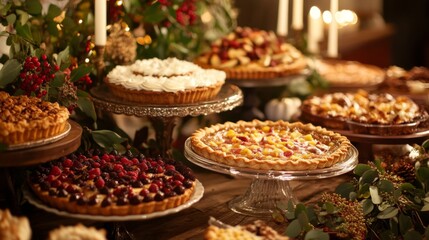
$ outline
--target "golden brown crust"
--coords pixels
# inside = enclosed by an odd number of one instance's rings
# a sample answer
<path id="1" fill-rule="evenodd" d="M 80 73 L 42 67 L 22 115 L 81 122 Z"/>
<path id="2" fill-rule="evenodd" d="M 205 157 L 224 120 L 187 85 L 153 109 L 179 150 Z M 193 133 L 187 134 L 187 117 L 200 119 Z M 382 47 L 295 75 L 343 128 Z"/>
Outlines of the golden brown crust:
<path id="1" fill-rule="evenodd" d="M 181 104 L 194 103 L 209 100 L 215 97 L 219 92 L 224 82 L 208 87 L 200 87 L 193 89 L 183 91 L 173 92 L 159 92 L 153 91 L 135 90 L 127 89 L 121 85 L 113 84 L 106 80 L 105 82 L 111 90 L 112 94 L 120 98 L 130 101 L 145 104 L 155 104 L 160 105 Z"/>
<path id="2" fill-rule="evenodd" d="M 224 124 L 219 124 L 206 128 L 197 130 L 191 137 L 191 143 L 194 151 L 201 156 L 226 165 L 247 168 L 269 170 L 304 170 L 317 169 L 329 167 L 344 159 L 348 152 L 351 145 L 347 138 L 338 134 L 320 127 L 317 127 L 310 124 L 303 124 L 299 122 L 291 123 L 280 121 L 275 122 L 269 121 L 262 122 L 257 120 L 250 122 L 240 121 L 236 123 L 228 122 Z M 213 135 L 218 134 L 223 134 L 230 129 L 237 130 L 237 133 L 242 133 L 239 129 L 247 129 L 244 131 L 249 131 L 253 129 L 262 129 L 268 127 L 279 130 L 284 130 L 286 134 L 291 134 L 291 132 L 296 130 L 304 134 L 311 134 L 319 141 L 323 141 L 327 145 L 332 144 L 328 152 L 324 154 L 307 154 L 300 157 L 283 157 L 282 153 L 277 156 L 273 156 L 267 155 L 262 158 L 255 155 L 246 150 L 248 155 L 240 153 L 240 154 L 235 153 L 230 149 L 217 149 L 204 139 L 207 135 L 211 140 Z M 272 146 L 276 145 L 278 143 L 273 143 Z"/>
<path id="3" fill-rule="evenodd" d="M 66 123 L 69 117 L 69 111 L 64 107 L 60 106 L 56 103 L 44 102 L 38 98 L 25 96 L 11 96 L 4 92 L 0 92 L 0 142 L 9 145 L 22 143 L 46 138 L 61 134 L 65 129 Z"/>
<path id="4" fill-rule="evenodd" d="M 191 188 L 185 190 L 185 192 L 181 195 L 171 197 L 165 199 L 161 201 L 153 201 L 145 203 L 141 203 L 137 205 L 130 205 L 118 206 L 114 205 L 110 206 L 102 207 L 100 203 L 92 206 L 81 206 L 74 202 L 70 202 L 68 197 L 62 197 L 64 198 L 50 196 L 48 192 L 41 190 L 40 186 L 32 184 L 31 183 L 31 187 L 34 193 L 45 203 L 52 207 L 72 213 L 84 214 L 93 215 L 100 215 L 109 216 L 116 215 L 121 216 L 128 215 L 147 214 L 160 211 L 163 211 L 167 209 L 174 208 L 183 204 L 189 200 L 193 192 L 195 187 L 195 183 Z M 100 198 L 102 199 L 105 197 L 100 194 Z M 135 190 L 138 192 L 138 189 Z"/>

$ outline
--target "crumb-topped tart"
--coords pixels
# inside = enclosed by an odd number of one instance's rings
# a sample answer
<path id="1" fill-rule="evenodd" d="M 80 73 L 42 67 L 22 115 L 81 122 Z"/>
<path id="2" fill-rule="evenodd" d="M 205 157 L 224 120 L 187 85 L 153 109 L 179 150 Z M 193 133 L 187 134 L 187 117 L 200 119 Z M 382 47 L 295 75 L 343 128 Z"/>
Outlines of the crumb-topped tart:
<path id="1" fill-rule="evenodd" d="M 225 81 L 226 76 L 224 72 L 212 69 L 204 69 L 190 62 L 173 58 L 169 58 L 162 60 L 155 57 L 150 59 L 138 60 L 131 65 L 124 66 L 118 65 L 105 77 L 105 82 L 111 90 L 112 94 L 129 101 L 146 104 L 180 104 L 193 103 L 212 99 L 217 95 Z"/>
<path id="2" fill-rule="evenodd" d="M 32 233 L 29 221 L 27 217 L 21 217 L 13 216 L 8 209 L 4 210 L 0 209 L 0 240 L 30 240 Z"/>
<path id="3" fill-rule="evenodd" d="M 127 215 L 144 214 L 161 211 L 179 206 L 188 201 L 194 191 L 195 185 L 195 177 L 189 168 L 172 160 L 165 160 L 160 158 L 147 158 L 142 155 L 134 156 L 130 154 L 125 155 L 107 154 L 100 154 L 94 150 L 94 153 L 80 154 L 72 154 L 55 161 L 37 166 L 30 174 L 30 186 L 34 193 L 44 202 L 50 206 L 67 212 L 94 215 Z"/>
<path id="4" fill-rule="evenodd" d="M 205 240 L 238 240 L 236 239 L 245 240 L 289 240 L 289 237 L 283 236 L 269 226 L 264 222 L 260 220 L 257 220 L 252 223 L 245 225 L 232 226 L 223 228 L 212 225 L 209 226 L 206 230 L 204 237 Z"/>
<path id="5" fill-rule="evenodd" d="M 397 66 L 392 66 L 387 69 L 386 73 L 386 77 L 385 86 L 390 90 L 402 92 L 409 92 L 417 94 L 427 93 L 429 88 L 429 68 L 423 67 L 414 67 L 408 71 L 404 69 Z"/>
<path id="6" fill-rule="evenodd" d="M 94 227 L 87 227 L 79 223 L 75 226 L 62 226 L 53 230 L 49 232 L 48 240 L 106 240 L 106 230 L 102 229 L 99 230 Z"/>
<path id="7" fill-rule="evenodd" d="M 313 96 L 305 100 L 302 105 L 302 117 L 307 121 L 318 121 L 317 124 L 340 129 L 347 129 L 351 123 L 369 124 L 383 126 L 405 126 L 400 130 L 409 133 L 417 127 L 413 125 L 408 129 L 405 124 L 418 123 L 427 119 L 428 114 L 424 109 L 420 107 L 412 100 L 405 96 L 393 96 L 387 93 L 369 93 L 363 90 L 359 90 L 358 92 L 346 93 L 339 92 L 327 94 L 320 96 Z M 335 120 L 339 123 L 334 126 Z"/>
<path id="8" fill-rule="evenodd" d="M 329 167 L 345 159 L 351 145 L 348 139 L 341 135 L 310 124 L 303 124 L 300 122 L 292 123 L 281 121 L 261 121 L 256 120 L 249 122 L 240 121 L 236 123 L 228 122 L 197 130 L 191 137 L 191 142 L 193 150 L 198 154 L 211 160 L 232 166 L 255 169 L 274 170 L 306 170 L 324 168 Z"/>
<path id="9" fill-rule="evenodd" d="M 214 68 L 222 70 L 227 73 L 227 78 L 240 79 L 263 79 L 279 77 L 297 73 L 303 70 L 308 65 L 302 53 L 290 44 L 285 42 L 273 32 L 247 27 L 237 27 L 235 30 L 225 37 L 212 43 L 210 50 L 197 58 L 195 61 L 198 65 L 208 68 Z"/>
<path id="10" fill-rule="evenodd" d="M 47 102 L 35 97 L 21 96 L 11 96 L 5 92 L 0 92 L 0 142 L 7 145 L 18 144 L 56 136 L 64 131 L 69 117 L 69 113 L 67 109 L 56 103 Z"/>

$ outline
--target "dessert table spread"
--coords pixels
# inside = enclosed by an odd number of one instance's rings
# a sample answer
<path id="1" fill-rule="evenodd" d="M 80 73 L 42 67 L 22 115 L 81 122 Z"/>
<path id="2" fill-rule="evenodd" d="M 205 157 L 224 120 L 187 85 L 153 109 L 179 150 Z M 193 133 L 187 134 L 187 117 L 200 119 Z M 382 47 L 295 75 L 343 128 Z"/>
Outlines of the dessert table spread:
<path id="1" fill-rule="evenodd" d="M 137 239 L 203 239 L 204 232 L 208 225 L 208 221 L 211 216 L 223 222 L 231 225 L 244 224 L 254 221 L 257 218 L 235 213 L 229 209 L 228 202 L 235 197 L 240 195 L 245 192 L 251 182 L 251 178 L 235 177 L 206 170 L 190 163 L 188 164 L 194 171 L 198 180 L 203 184 L 205 190 L 202 199 L 190 207 L 177 213 L 146 220 L 126 221 L 124 224 L 128 231 Z M 29 204 L 25 204 L 22 209 L 22 213 L 29 218 L 33 232 L 33 239 L 45 239 L 49 231 L 61 225 L 74 225 L 80 222 L 88 226 L 94 226 L 98 228 L 108 228 L 110 224 L 103 222 L 70 218 L 49 213 L 39 209 Z M 311 203 L 315 203 L 323 192 L 334 191 L 336 186 L 341 183 L 347 181 L 351 178 L 351 173 L 331 178 L 311 180 L 293 181 L 290 184 L 295 195 L 300 202 Z M 259 218 L 266 221 L 270 226 L 283 233 L 285 229 L 285 224 L 278 225 L 269 216 L 265 218 Z"/>

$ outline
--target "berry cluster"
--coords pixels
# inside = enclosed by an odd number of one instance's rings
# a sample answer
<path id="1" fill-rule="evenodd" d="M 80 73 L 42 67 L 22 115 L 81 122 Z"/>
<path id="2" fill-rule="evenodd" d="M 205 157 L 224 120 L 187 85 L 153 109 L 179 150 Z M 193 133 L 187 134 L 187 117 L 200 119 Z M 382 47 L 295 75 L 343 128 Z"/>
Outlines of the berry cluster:
<path id="1" fill-rule="evenodd" d="M 187 25 L 194 25 L 197 19 L 196 10 L 195 0 L 185 0 L 182 4 L 176 11 L 176 19 L 178 23 L 184 26 Z"/>
<path id="2" fill-rule="evenodd" d="M 34 92 L 37 97 L 41 98 L 47 94 L 46 87 L 47 83 L 55 78 L 55 72 L 59 71 L 59 66 L 49 63 L 47 56 L 44 54 L 39 58 L 35 56 L 26 58 L 23 67 L 19 76 L 21 81 L 20 88 L 25 91 L 26 94 L 29 95 Z"/>

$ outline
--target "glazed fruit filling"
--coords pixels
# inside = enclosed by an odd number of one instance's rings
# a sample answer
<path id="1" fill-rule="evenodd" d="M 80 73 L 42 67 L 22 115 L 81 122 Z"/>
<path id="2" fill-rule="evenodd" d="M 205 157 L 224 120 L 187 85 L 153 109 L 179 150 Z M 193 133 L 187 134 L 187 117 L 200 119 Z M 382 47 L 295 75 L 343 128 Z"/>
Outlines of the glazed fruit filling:
<path id="1" fill-rule="evenodd" d="M 324 156 L 328 153 L 332 152 L 339 146 L 327 136 L 323 136 L 313 132 L 305 132 L 299 129 L 287 129 L 276 126 L 264 126 L 259 128 L 255 127 L 243 127 L 239 129 L 230 129 L 222 130 L 204 137 L 203 141 L 214 150 L 220 150 L 226 153 L 231 153 L 237 156 L 241 156 L 251 159 L 258 159 L 262 160 L 273 159 L 292 160 L 316 158 L 320 156 Z"/>
<path id="2" fill-rule="evenodd" d="M 39 185 L 42 191 L 46 191 L 52 196 L 68 198 L 69 202 L 75 202 L 80 205 L 100 205 L 104 207 L 115 205 L 119 206 L 128 204 L 135 205 L 146 202 L 157 201 L 161 201 L 167 198 L 183 194 L 185 190 L 192 187 L 195 179 L 195 176 L 189 168 L 182 164 L 173 160 L 169 160 L 158 158 L 148 158 L 141 154 L 135 155 L 128 151 L 125 155 L 119 155 L 115 153 L 101 153 L 97 150 L 90 151 L 85 154 L 72 154 L 55 161 L 37 166 L 30 174 L 30 181 L 34 184 Z"/>

